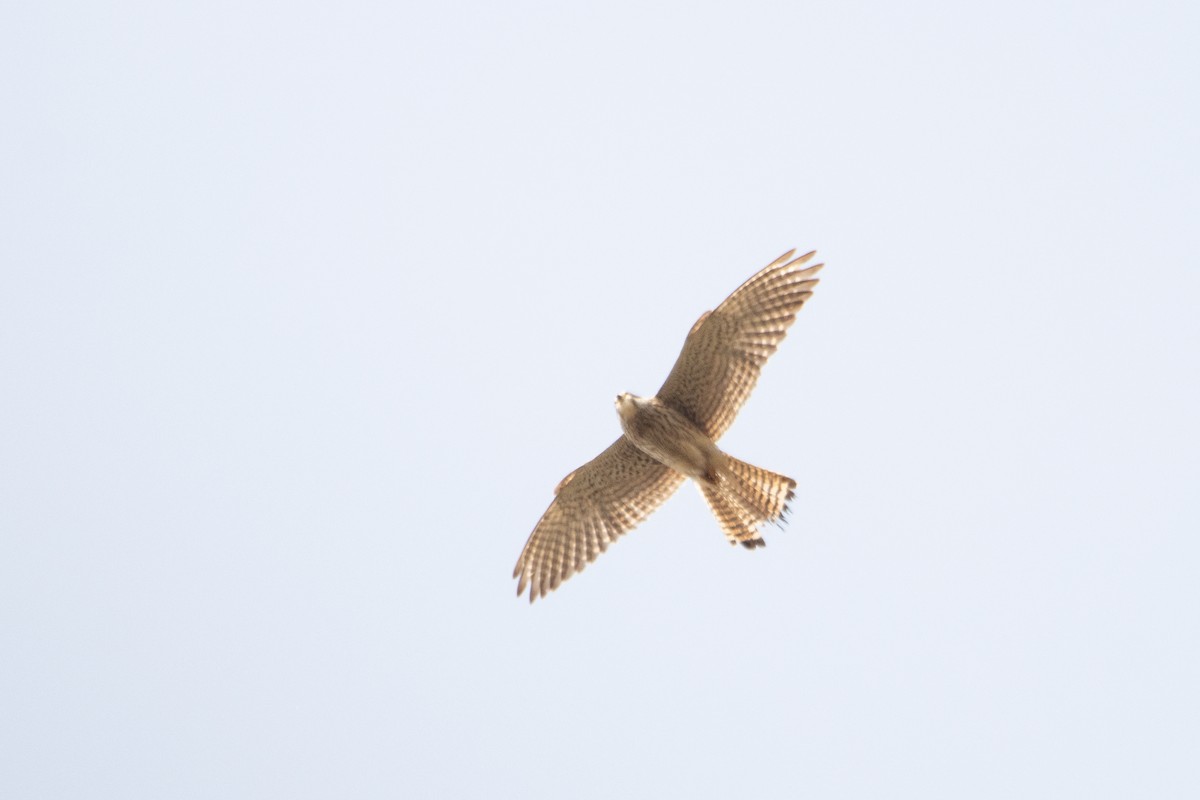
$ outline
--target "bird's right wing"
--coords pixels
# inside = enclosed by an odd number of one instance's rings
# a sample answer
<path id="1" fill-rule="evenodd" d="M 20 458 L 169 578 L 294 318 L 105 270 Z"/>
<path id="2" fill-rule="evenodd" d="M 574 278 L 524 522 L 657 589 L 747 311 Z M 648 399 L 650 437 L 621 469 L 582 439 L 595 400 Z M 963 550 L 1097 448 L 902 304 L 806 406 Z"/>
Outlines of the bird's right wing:
<path id="1" fill-rule="evenodd" d="M 560 583 L 581 570 L 621 535 L 632 529 L 670 497 L 684 480 L 684 476 L 644 453 L 622 436 L 596 458 L 572 472 L 555 489 L 555 498 L 532 532 L 515 567 L 513 577 L 519 578 L 518 597 L 529 587 L 530 602 L 557 588 Z"/>

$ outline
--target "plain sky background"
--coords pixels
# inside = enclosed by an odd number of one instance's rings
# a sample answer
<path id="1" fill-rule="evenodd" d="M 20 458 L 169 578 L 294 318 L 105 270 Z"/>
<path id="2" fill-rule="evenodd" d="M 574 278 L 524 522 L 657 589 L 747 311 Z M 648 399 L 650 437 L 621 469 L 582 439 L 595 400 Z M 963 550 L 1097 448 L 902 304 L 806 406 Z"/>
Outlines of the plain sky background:
<path id="1" fill-rule="evenodd" d="M 1199 6 L 1181 3 L 246 3 L 6 3 L 0 17 L 0 796 L 7 798 L 1195 797 L 1200 789 L 1200 312 Z M 800 481 L 790 527 L 757 553 L 731 547 L 690 485 L 585 571 L 534 607 L 516 599 L 511 567 L 558 481 L 617 436 L 614 395 L 656 391 L 696 317 L 789 247 L 820 250 L 824 278 L 722 446 Z"/>

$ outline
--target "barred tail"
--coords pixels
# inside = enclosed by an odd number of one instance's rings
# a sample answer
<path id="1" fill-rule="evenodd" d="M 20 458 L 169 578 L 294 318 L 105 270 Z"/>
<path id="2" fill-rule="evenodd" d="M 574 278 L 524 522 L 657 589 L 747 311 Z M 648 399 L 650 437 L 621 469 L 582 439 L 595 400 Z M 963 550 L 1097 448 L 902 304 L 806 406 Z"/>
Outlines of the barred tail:
<path id="1" fill-rule="evenodd" d="M 756 531 L 762 523 L 769 522 L 782 523 L 788 510 L 788 503 L 794 496 L 796 481 L 726 456 L 725 463 L 716 471 L 715 480 L 698 480 L 701 491 L 725 534 L 732 544 L 739 544 L 752 549 L 766 544 Z"/>

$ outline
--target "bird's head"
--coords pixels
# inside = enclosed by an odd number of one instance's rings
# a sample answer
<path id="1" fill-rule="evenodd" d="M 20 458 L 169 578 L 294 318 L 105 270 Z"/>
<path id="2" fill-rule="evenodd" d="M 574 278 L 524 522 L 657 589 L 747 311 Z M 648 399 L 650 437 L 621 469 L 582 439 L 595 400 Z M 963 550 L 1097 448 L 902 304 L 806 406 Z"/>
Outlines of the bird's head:
<path id="1" fill-rule="evenodd" d="M 624 419 L 629 419 L 637 409 L 639 398 L 629 393 L 625 392 L 616 396 L 615 405 L 618 414 Z"/>

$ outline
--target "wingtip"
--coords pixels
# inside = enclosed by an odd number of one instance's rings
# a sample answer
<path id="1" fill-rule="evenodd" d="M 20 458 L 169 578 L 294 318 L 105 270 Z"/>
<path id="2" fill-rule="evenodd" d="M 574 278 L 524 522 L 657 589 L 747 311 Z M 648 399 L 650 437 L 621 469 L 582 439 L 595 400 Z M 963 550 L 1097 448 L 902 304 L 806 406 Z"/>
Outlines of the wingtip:
<path id="1" fill-rule="evenodd" d="M 821 270 L 826 265 L 822 262 L 805 268 L 794 273 L 795 276 L 804 280 L 808 283 L 814 286 L 820 281 L 815 277 Z"/>
<path id="2" fill-rule="evenodd" d="M 792 257 L 796 251 L 796 248 L 792 248 L 780 256 L 767 267 L 769 268 L 787 263 Z"/>
<path id="3" fill-rule="evenodd" d="M 814 257 L 817 251 L 813 250 L 789 261 L 786 265 L 787 268 L 797 267 L 806 263 Z M 796 251 L 794 250 L 789 252 L 788 257 Z"/>

